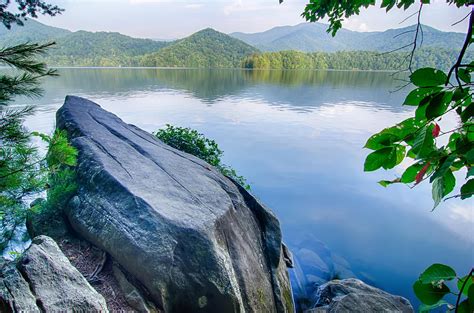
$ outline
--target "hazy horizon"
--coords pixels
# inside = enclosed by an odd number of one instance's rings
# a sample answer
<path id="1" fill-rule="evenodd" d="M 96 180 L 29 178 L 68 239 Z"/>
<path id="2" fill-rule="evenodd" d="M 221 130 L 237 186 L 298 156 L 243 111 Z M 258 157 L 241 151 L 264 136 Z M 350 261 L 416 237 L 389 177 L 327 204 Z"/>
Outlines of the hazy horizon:
<path id="1" fill-rule="evenodd" d="M 214 0 L 208 1 L 178 0 L 58 0 L 51 2 L 62 7 L 66 10 L 63 14 L 54 18 L 42 16 L 37 20 L 47 25 L 75 31 L 79 30 L 117 32 L 133 37 L 169 40 L 187 37 L 193 33 L 202 29 L 211 28 L 224 33 L 242 32 L 247 33 L 262 32 L 278 26 L 291 26 L 306 22 L 300 15 L 309 0 L 286 0 L 282 5 L 278 4 L 278 0 Z M 402 23 L 400 23 L 417 9 L 413 8 L 406 11 L 402 10 L 394 10 L 387 14 L 382 9 L 374 7 L 363 11 L 359 15 L 346 20 L 343 24 L 344 28 L 355 31 L 383 31 L 389 29 L 406 27 L 415 23 L 415 16 Z M 439 0 L 423 7 L 422 23 L 443 31 L 465 32 L 467 20 L 454 26 L 450 26 L 467 15 L 470 10 L 447 5 L 444 1 Z"/>

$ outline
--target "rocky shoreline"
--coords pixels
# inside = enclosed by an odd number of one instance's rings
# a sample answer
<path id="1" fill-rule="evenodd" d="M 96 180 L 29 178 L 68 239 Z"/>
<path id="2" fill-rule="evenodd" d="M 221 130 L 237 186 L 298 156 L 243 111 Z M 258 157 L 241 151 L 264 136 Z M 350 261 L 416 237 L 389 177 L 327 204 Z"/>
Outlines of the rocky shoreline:
<path id="1" fill-rule="evenodd" d="M 37 216 L 28 217 L 28 230 L 33 239 L 31 247 L 17 261 L 1 264 L 0 307 L 2 312 L 108 311 L 167 312 L 294 312 L 295 308 L 288 272 L 293 263 L 291 254 L 283 244 L 279 221 L 273 213 L 246 190 L 198 158 L 169 147 L 141 129 L 127 124 L 91 101 L 78 97 L 68 96 L 63 106 L 57 113 L 57 127 L 67 132 L 71 144 L 78 150 L 77 179 L 78 189 L 66 206 L 54 219 Z M 413 312 L 412 307 L 406 299 L 394 296 L 355 280 L 336 280 L 320 287 L 319 301 L 310 312 L 345 312 L 350 308 L 360 312 L 378 311 L 401 312 Z"/>

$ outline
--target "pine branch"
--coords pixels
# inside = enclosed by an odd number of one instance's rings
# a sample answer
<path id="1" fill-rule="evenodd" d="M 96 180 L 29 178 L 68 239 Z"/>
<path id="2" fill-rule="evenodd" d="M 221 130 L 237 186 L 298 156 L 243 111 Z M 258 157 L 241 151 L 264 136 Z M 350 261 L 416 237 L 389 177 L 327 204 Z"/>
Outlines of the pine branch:
<path id="1" fill-rule="evenodd" d="M 7 76 L 0 76 L 0 106 L 7 105 L 10 100 L 14 97 L 20 95 L 25 96 L 31 98 L 35 98 L 41 96 L 42 90 L 39 86 L 39 79 L 48 76 L 55 75 L 55 71 L 48 70 L 45 74 L 33 75 L 28 73 L 24 73 L 18 76 L 13 77 Z"/>
<path id="2" fill-rule="evenodd" d="M 29 134 L 23 129 L 22 124 L 23 120 L 29 115 L 34 114 L 34 107 L 28 106 L 23 108 L 15 110 L 10 110 L 0 111 L 0 143 L 4 145 L 10 142 L 24 143 L 29 140 Z"/>
<path id="3" fill-rule="evenodd" d="M 41 62 L 37 62 L 34 58 L 40 55 L 44 55 L 49 48 L 56 44 L 52 42 L 45 44 L 33 44 L 27 43 L 5 48 L 0 49 L 0 62 L 11 67 L 31 73 L 42 75 L 46 74 L 48 71 L 46 64 Z"/>

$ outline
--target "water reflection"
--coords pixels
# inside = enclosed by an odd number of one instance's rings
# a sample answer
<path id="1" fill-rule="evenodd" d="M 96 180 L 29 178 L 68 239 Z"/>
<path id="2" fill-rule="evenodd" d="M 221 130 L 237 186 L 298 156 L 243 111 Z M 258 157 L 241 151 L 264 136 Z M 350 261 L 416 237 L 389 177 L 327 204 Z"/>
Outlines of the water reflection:
<path id="1" fill-rule="evenodd" d="M 203 102 L 211 104 L 227 97 L 241 97 L 247 95 L 252 98 L 257 98 L 270 103 L 284 105 L 302 109 L 320 105 L 333 100 L 344 101 L 348 99 L 389 105 L 396 102 L 393 111 L 400 111 L 404 109 L 399 104 L 403 97 L 404 93 L 390 93 L 396 86 L 390 73 L 356 72 L 324 71 L 262 71 L 228 70 L 162 69 L 102 69 L 87 68 L 83 69 L 60 69 L 60 77 L 47 80 L 44 85 L 47 92 L 46 96 L 39 102 L 45 104 L 52 99 L 62 99 L 65 93 L 84 94 L 99 96 L 133 96 L 133 94 L 165 90 L 177 90 L 199 99 Z"/>
<path id="2" fill-rule="evenodd" d="M 157 69 L 60 69 L 60 78 L 47 80 L 45 84 L 46 94 L 39 102 L 38 114 L 28 121 L 29 128 L 48 132 L 54 127 L 54 114 L 67 94 L 81 95 L 93 99 L 128 122 L 152 132 L 167 123 L 195 128 L 217 141 L 225 152 L 225 163 L 231 164 L 251 182 L 254 193 L 276 212 L 281 220 L 285 238 L 291 248 L 296 250 L 315 249 L 323 244 L 325 253 L 330 253 L 332 259 L 347 260 L 346 271 L 388 291 L 406 296 L 414 301 L 411 285 L 421 271 L 430 264 L 436 262 L 451 264 L 461 273 L 474 264 L 474 239 L 473 202 L 453 200 L 442 204 L 435 213 L 431 213 L 432 203 L 429 186 L 420 186 L 416 192 L 399 185 L 384 190 L 375 183 L 381 179 L 394 177 L 395 173 L 363 173 L 362 167 L 366 152 L 361 148 L 369 135 L 410 115 L 412 108 L 401 106 L 405 92 L 390 93 L 397 85 L 389 73 L 302 71 L 180 70 Z M 19 99 L 16 104 L 21 105 L 34 102 L 27 99 Z M 329 270 L 337 265 L 326 264 Z"/>

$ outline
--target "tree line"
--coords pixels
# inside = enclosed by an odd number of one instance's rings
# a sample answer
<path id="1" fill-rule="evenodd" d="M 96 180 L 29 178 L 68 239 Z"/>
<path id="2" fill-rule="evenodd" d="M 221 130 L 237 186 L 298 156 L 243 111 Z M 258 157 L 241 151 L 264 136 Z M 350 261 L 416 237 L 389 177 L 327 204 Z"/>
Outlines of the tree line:
<path id="1" fill-rule="evenodd" d="M 282 51 L 278 52 L 270 52 L 250 55 L 243 60 L 242 67 L 249 69 L 275 69 L 290 70 L 311 69 L 358 70 L 385 70 L 389 71 L 398 70 L 406 68 L 409 56 L 408 52 L 399 52 L 385 53 L 365 51 L 343 51 L 331 53 L 321 52 L 306 53 L 297 51 Z M 445 70 L 449 68 L 457 58 L 457 51 L 440 48 L 430 47 L 417 50 L 413 59 L 413 68 L 432 67 L 437 67 Z"/>

